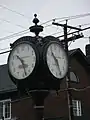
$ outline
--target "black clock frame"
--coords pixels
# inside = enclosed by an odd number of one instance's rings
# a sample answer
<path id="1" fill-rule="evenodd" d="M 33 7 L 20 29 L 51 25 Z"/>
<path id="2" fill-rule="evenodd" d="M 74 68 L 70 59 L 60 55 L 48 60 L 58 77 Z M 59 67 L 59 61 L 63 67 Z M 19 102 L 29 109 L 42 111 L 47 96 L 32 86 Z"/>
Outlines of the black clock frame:
<path id="1" fill-rule="evenodd" d="M 45 43 L 44 47 L 43 47 L 43 61 L 44 61 L 44 68 L 46 72 L 45 72 L 48 75 L 47 78 L 50 78 L 54 80 L 62 80 L 65 77 L 68 71 L 68 65 L 67 65 L 67 71 L 65 75 L 63 78 L 57 78 L 50 71 L 47 63 L 47 57 L 46 58 L 47 50 L 50 44 L 51 45 L 52 43 L 56 43 L 60 45 L 61 48 L 65 51 L 60 41 L 59 41 L 59 39 L 55 38 L 56 37 L 48 36 L 45 38 L 45 41 L 49 41 Z M 67 57 L 67 54 L 66 54 L 66 58 L 69 58 Z M 49 40 L 47 40 L 49 38 Z M 67 59 L 67 61 L 69 60 Z M 65 52 L 66 53 L 66 52 Z M 67 64 L 68 64 L 68 63 Z"/>
<path id="2" fill-rule="evenodd" d="M 8 61 L 7 59 L 8 63 L 8 72 L 11 79 L 17 86 L 20 90 L 21 89 L 29 88 L 33 89 L 33 82 L 35 81 L 33 81 L 35 78 L 36 73 L 37 75 L 37 71 L 39 64 L 39 57 L 40 57 L 38 48 L 36 48 L 38 47 L 34 44 L 35 43 L 28 40 L 30 39 L 26 40 L 26 36 L 25 38 L 24 36 L 22 41 L 22 38 L 21 38 L 16 41 L 15 42 L 13 45 L 12 49 L 8 57 Z M 36 57 L 36 61 L 35 66 L 31 74 L 25 78 L 23 79 L 16 79 L 11 73 L 9 67 L 9 62 L 10 56 L 12 53 L 13 49 L 17 48 L 15 47 L 18 46 L 20 44 L 24 44 L 22 43 L 26 43 L 31 45 L 35 52 Z"/>

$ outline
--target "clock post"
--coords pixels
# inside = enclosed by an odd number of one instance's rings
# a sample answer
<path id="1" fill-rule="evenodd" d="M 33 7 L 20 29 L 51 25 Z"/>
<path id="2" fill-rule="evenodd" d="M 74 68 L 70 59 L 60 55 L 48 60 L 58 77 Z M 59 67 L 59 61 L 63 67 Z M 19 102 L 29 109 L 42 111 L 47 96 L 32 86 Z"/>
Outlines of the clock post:
<path id="1" fill-rule="evenodd" d="M 48 96 L 49 92 L 48 90 L 37 90 L 30 92 L 33 100 L 34 102 L 34 108 L 35 112 L 36 120 L 42 120 L 44 117 L 44 113 L 43 115 L 44 109 L 44 99 Z M 34 15 L 35 17 L 33 20 L 33 23 L 35 23 L 35 25 L 30 27 L 30 32 L 31 32 L 35 33 L 36 37 L 35 35 L 36 39 L 36 40 L 40 37 L 38 36 L 40 32 L 44 31 L 43 30 L 43 26 L 39 25 L 36 24 L 40 21 L 36 18 L 38 16 L 36 14 Z"/>

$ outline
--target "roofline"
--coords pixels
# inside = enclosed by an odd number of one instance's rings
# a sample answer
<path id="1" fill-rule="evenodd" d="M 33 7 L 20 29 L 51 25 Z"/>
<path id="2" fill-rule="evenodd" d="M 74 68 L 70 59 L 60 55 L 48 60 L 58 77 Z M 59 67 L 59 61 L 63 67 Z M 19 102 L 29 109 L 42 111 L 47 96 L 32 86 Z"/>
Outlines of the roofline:
<path id="1" fill-rule="evenodd" d="M 70 57 L 71 57 L 79 53 L 83 58 L 88 65 L 89 65 L 89 63 L 86 56 L 85 55 L 81 50 L 80 48 L 76 48 L 78 49 L 73 49 L 73 51 L 70 55 Z"/>
<path id="2" fill-rule="evenodd" d="M 8 90 L 0 90 L 0 94 L 6 93 L 13 92 L 17 91 L 17 89 L 10 89 Z"/>

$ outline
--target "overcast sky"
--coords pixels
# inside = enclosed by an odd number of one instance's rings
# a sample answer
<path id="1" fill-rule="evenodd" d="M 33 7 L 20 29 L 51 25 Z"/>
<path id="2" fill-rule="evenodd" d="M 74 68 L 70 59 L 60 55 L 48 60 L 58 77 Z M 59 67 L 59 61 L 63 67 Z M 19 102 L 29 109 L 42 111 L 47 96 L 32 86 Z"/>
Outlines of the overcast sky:
<path id="1" fill-rule="evenodd" d="M 34 35 L 30 33 L 27 31 L 28 33 L 27 34 L 23 34 L 20 36 L 10 37 L 6 37 L 8 36 L 21 31 L 28 29 L 32 24 L 33 16 L 35 13 L 37 14 L 39 19 L 40 19 L 40 23 L 43 23 L 47 21 L 55 18 L 59 18 L 71 16 L 90 13 L 90 0 L 0 0 L 0 52 L 2 52 L 8 50 L 9 45 L 16 40 L 24 35 L 24 36 L 29 35 Z M 52 21 L 47 24 L 43 24 L 43 26 L 45 26 L 50 25 L 50 26 L 44 28 L 44 30 L 41 34 L 42 36 L 53 35 L 51 34 L 64 30 L 60 28 L 62 27 L 57 27 L 49 24 L 53 23 L 52 22 Z M 85 45 L 89 43 L 89 39 L 87 38 L 83 38 L 74 42 L 73 41 L 69 48 L 70 49 L 81 48 L 81 49 L 85 54 Z M 90 14 L 89 16 L 83 17 L 76 19 L 70 20 L 68 21 L 68 25 L 77 26 L 83 24 L 85 24 L 90 23 Z M 4 55 L 0 55 L 0 64 L 2 64 L 6 63 L 8 55 L 9 54 L 2 54 Z M 90 36 L 90 30 L 86 30 L 88 31 L 83 32 L 84 36 L 86 37 Z M 54 34 L 54 36 L 58 36 L 63 34 L 63 31 L 62 33 Z M 86 25 L 88 26 L 82 26 L 82 28 L 90 26 L 90 24 Z M 61 19 L 57 20 L 55 21 L 57 22 L 61 21 L 59 20 Z M 9 39 L 6 39 L 7 38 Z M 3 49 L 5 50 L 2 50 Z"/>

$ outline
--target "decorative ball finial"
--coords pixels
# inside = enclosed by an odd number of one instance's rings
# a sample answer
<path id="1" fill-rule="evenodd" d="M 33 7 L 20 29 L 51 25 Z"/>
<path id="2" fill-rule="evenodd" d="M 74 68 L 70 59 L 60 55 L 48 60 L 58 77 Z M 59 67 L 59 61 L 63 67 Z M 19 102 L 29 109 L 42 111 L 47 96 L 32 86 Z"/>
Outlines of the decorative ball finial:
<path id="1" fill-rule="evenodd" d="M 35 19 L 34 17 L 33 22 L 33 24 L 34 22 L 36 26 L 39 21 L 37 17 L 36 19 L 37 15 L 38 14 L 34 14 Z"/>
<path id="2" fill-rule="evenodd" d="M 37 16 L 37 14 L 34 14 L 35 19 Z"/>
<path id="3" fill-rule="evenodd" d="M 39 25 L 36 24 L 39 23 L 39 19 L 37 18 L 37 14 L 34 14 L 35 19 L 34 17 L 33 22 L 34 24 L 35 22 L 35 25 L 30 27 L 29 29 L 31 30 L 29 31 L 35 33 L 36 36 L 38 36 L 40 32 L 44 31 L 43 30 L 43 26 Z"/>

